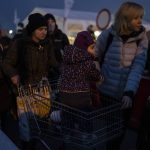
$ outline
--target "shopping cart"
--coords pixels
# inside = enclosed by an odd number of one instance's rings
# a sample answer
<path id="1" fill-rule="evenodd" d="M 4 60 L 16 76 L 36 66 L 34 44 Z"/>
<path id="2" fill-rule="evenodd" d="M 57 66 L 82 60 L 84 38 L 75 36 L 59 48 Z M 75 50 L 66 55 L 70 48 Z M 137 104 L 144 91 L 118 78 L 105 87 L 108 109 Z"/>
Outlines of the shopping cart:
<path id="1" fill-rule="evenodd" d="M 94 110 L 90 112 L 84 112 L 80 110 L 73 108 L 59 102 L 59 97 L 58 82 L 50 82 L 51 88 L 49 87 L 46 89 L 53 89 L 51 94 L 54 98 L 50 97 L 49 98 L 42 96 L 38 93 L 33 92 L 33 90 L 26 88 L 19 89 L 19 93 L 23 93 L 24 101 L 24 107 L 28 113 L 27 112 L 27 117 L 29 122 L 30 132 L 30 137 L 36 137 L 42 140 L 45 146 L 46 144 L 43 139 L 46 139 L 50 144 L 52 139 L 55 139 L 55 146 L 57 142 L 58 144 L 58 140 L 62 142 L 64 147 L 68 147 L 65 149 L 72 149 L 72 148 L 76 149 L 80 147 L 81 149 L 90 150 L 97 147 L 103 143 L 107 142 L 107 141 L 117 137 L 122 133 L 123 121 L 121 116 L 120 103 L 116 100 L 109 97 L 103 95 L 101 99 L 102 100 L 102 104 L 101 108 Z M 48 99 L 50 100 L 50 104 L 46 104 Z M 33 106 L 33 100 L 37 105 Z M 46 148 L 50 149 L 47 145 Z M 48 112 L 47 109 L 45 109 L 48 108 Z"/>

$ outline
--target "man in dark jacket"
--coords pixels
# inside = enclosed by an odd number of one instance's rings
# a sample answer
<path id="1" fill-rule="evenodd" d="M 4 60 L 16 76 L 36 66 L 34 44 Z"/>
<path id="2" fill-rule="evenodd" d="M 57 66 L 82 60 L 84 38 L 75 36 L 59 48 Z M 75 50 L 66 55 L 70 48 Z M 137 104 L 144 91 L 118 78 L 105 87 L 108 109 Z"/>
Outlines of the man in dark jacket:
<path id="1" fill-rule="evenodd" d="M 55 53 L 56 59 L 59 63 L 62 62 L 62 56 L 61 52 L 67 44 L 68 45 L 69 45 L 69 41 L 66 34 L 64 34 L 59 28 L 58 30 L 58 26 L 57 26 L 55 17 L 51 14 L 46 14 L 45 17 L 46 21 L 47 19 L 48 25 L 48 35 L 53 41 Z"/>
<path id="2" fill-rule="evenodd" d="M 49 14 L 47 14 L 44 16 L 47 21 L 48 25 L 48 33 L 47 35 L 48 39 L 52 40 L 54 48 L 54 51 L 56 59 L 59 64 L 60 65 L 62 61 L 62 56 L 64 47 L 67 45 L 69 45 L 69 41 L 67 35 L 65 34 L 59 29 L 58 28 L 55 17 L 51 14 L 47 13 Z M 58 68 L 53 72 L 53 76 L 49 77 L 52 78 L 56 78 L 56 80 L 59 76 L 59 68 Z"/>

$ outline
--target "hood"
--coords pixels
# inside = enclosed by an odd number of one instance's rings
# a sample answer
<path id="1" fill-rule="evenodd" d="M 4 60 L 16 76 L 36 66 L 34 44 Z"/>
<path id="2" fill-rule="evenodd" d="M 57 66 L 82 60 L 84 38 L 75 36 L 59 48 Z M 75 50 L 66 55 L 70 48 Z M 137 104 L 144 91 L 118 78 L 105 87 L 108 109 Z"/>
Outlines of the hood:
<path id="1" fill-rule="evenodd" d="M 89 46 L 92 44 L 94 44 L 94 40 L 90 32 L 86 31 L 82 31 L 78 33 L 76 38 L 74 42 L 74 45 L 79 48 L 82 49 L 88 50 L 86 49 L 88 49 L 88 45 Z"/>
<path id="2" fill-rule="evenodd" d="M 77 48 L 76 46 L 70 45 L 71 46 L 66 46 L 64 49 L 63 59 L 63 63 L 68 64 L 75 64 L 89 60 L 92 60 L 92 58 L 88 52 L 82 49 Z"/>

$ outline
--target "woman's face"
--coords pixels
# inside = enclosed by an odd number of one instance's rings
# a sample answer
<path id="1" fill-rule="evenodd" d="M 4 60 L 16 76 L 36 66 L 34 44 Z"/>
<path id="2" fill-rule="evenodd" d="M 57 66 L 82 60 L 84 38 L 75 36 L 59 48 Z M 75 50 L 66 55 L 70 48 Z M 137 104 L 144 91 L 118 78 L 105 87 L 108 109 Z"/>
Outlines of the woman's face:
<path id="1" fill-rule="evenodd" d="M 142 24 L 142 17 L 141 16 L 133 18 L 129 25 L 129 29 L 132 31 L 138 31 L 136 32 L 140 31 Z"/>
<path id="2" fill-rule="evenodd" d="M 47 32 L 47 27 L 43 26 L 44 27 L 41 27 L 37 29 L 33 32 L 32 37 L 33 40 L 39 42 L 37 41 L 44 40 L 46 38 Z"/>

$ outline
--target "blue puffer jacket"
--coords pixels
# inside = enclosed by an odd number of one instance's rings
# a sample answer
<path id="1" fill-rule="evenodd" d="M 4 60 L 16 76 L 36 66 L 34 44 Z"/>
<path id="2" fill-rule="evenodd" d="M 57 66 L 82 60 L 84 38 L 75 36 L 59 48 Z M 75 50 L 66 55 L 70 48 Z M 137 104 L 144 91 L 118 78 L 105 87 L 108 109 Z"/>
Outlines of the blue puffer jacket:
<path id="1" fill-rule="evenodd" d="M 110 33 L 114 36 L 111 43 L 107 50 L 107 52 L 105 56 L 101 70 L 105 80 L 104 81 L 100 87 L 100 91 L 115 98 L 120 99 L 123 95 L 125 92 L 132 91 L 134 95 L 135 94 L 138 88 L 140 80 L 144 70 L 144 68 L 146 61 L 147 50 L 148 44 L 147 38 L 145 30 L 143 30 L 139 33 L 134 36 L 130 37 L 124 42 L 123 41 L 121 37 L 117 36 L 116 32 L 112 29 L 114 28 L 112 27 L 102 32 L 101 34 L 98 38 L 96 44 L 96 56 L 100 58 L 101 58 L 104 51 L 107 43 L 107 39 Z M 136 41 L 140 41 L 138 43 L 138 45 Z"/>

